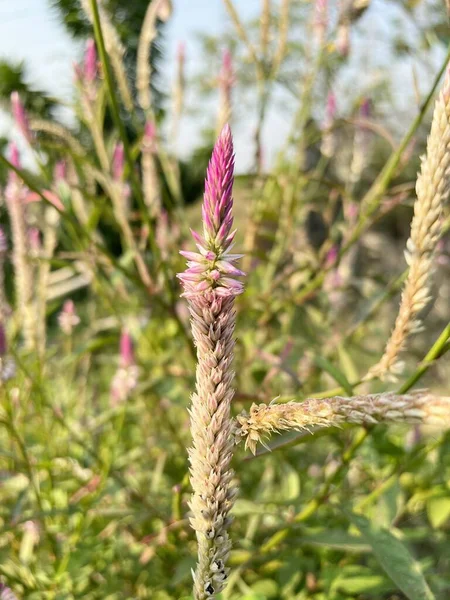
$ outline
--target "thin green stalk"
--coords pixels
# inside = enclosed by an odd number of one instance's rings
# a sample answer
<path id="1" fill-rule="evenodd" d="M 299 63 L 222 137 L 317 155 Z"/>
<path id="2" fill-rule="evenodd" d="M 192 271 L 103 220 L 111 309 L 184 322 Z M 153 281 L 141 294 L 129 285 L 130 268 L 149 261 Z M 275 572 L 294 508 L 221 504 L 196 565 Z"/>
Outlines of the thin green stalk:
<path id="1" fill-rule="evenodd" d="M 119 106 L 116 94 L 109 57 L 106 51 L 97 2 L 97 0 L 91 0 L 91 4 L 93 19 L 94 34 L 102 63 L 104 74 L 109 96 L 113 119 L 117 128 L 124 147 L 125 158 L 127 162 L 130 173 L 130 179 L 133 191 L 140 205 L 146 225 L 150 225 L 141 189 L 136 174 L 130 148 L 130 145 L 123 122 L 120 116 Z"/>
<path id="2" fill-rule="evenodd" d="M 354 245 L 361 235 L 370 225 L 369 219 L 376 210 L 395 173 L 404 152 L 420 125 L 432 101 L 435 91 L 446 68 L 450 60 L 450 45 L 445 58 L 445 59 L 440 69 L 426 98 L 423 103 L 417 116 L 414 120 L 409 129 L 403 138 L 397 150 L 392 153 L 386 164 L 371 187 L 366 194 L 362 201 L 365 208 L 356 227 L 352 234 L 342 248 L 339 257 L 340 258 Z M 325 274 L 322 270 L 313 277 L 295 299 L 296 304 L 300 304 L 306 300 L 310 294 L 320 287 L 324 280 Z"/>
<path id="3" fill-rule="evenodd" d="M 405 393 L 411 389 L 416 384 L 432 365 L 434 361 L 441 357 L 449 348 L 447 343 L 450 338 L 450 322 L 444 329 L 426 355 L 416 371 L 411 376 L 399 389 L 398 393 L 401 394 Z"/>

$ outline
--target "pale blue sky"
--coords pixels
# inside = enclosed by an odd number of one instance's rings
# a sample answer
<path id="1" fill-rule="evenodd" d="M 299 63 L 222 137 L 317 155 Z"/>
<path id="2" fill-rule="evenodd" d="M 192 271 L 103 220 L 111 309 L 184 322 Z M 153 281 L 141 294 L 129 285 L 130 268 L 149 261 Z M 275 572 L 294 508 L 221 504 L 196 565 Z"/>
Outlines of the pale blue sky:
<path id="1" fill-rule="evenodd" d="M 0 0 L 0 57 L 16 60 L 24 60 L 27 66 L 30 82 L 67 101 L 71 99 L 73 74 L 72 63 L 80 57 L 81 49 L 68 35 L 49 6 L 48 0 Z M 409 109 L 414 110 L 412 66 L 418 67 L 418 80 L 421 91 L 425 92 L 442 56 L 442 49 L 421 56 L 420 60 L 406 58 L 394 67 L 386 60 L 386 49 L 390 34 L 396 26 L 410 40 L 416 33 L 411 23 L 401 19 L 394 4 L 385 0 L 374 0 L 360 24 L 364 31 L 358 40 L 353 38 L 352 60 L 367 61 L 368 68 L 362 70 L 360 63 L 357 78 L 351 73 L 344 75 L 336 85 L 343 104 L 350 90 L 357 96 L 364 93 L 377 78 L 383 78 L 388 69 L 396 84 L 393 97 L 388 101 L 396 106 L 394 126 L 402 128 L 409 120 Z M 173 0 L 174 14 L 166 30 L 165 47 L 168 60 L 164 64 L 168 90 L 173 72 L 175 51 L 179 41 L 186 41 L 187 69 L 191 74 L 197 70 L 201 57 L 196 39 L 197 32 L 218 33 L 223 30 L 228 21 L 222 0 Z M 275 108 L 270 112 L 265 129 L 265 153 L 268 163 L 289 129 L 291 115 L 288 111 Z M 254 111 L 250 111 L 235 128 L 237 160 L 242 170 L 247 167 L 252 153 L 252 137 L 254 126 Z M 188 116 L 183 121 L 178 149 L 186 155 L 199 139 L 200 124 L 197 117 Z M 258 13 L 262 0 L 235 0 L 235 5 L 244 20 Z M 11 125 L 7 118 L 0 118 L 0 131 L 11 130 Z M 188 95 L 188 101 L 195 104 L 197 98 Z M 331 6 L 338 0 L 330 0 Z M 424 17 L 429 18 L 429 11 Z"/>

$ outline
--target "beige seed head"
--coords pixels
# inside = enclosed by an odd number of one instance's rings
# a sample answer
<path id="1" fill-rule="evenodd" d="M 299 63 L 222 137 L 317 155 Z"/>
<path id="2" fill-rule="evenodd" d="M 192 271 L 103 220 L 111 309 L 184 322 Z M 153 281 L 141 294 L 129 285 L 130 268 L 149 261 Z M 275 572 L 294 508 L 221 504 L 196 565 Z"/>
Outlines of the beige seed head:
<path id="1" fill-rule="evenodd" d="M 403 369 L 403 363 L 399 361 L 399 355 L 405 348 L 408 337 L 419 330 L 421 326 L 420 313 L 430 299 L 430 283 L 433 270 L 436 247 L 441 233 L 441 215 L 444 204 L 448 198 L 450 187 L 450 73 L 436 102 L 430 134 L 428 138 L 426 155 L 422 158 L 421 169 L 417 179 L 416 188 L 417 198 L 414 205 L 414 214 L 405 255 L 409 268 L 409 274 L 403 290 L 399 311 L 392 333 L 388 341 L 383 355 L 379 362 L 371 368 L 366 378 L 394 379 Z"/>
<path id="2" fill-rule="evenodd" d="M 338 427 L 345 423 L 361 424 L 394 423 L 422 423 L 446 428 L 450 427 L 450 397 L 439 397 L 425 390 L 421 390 L 409 394 L 399 395 L 387 393 L 350 397 L 333 397 L 325 399 L 309 399 L 302 402 L 290 402 L 283 404 L 253 404 L 249 413 L 243 413 L 237 417 L 236 440 L 245 439 L 245 447 L 255 453 L 258 443 L 264 443 L 272 434 L 287 430 L 307 430 L 311 427 Z"/>

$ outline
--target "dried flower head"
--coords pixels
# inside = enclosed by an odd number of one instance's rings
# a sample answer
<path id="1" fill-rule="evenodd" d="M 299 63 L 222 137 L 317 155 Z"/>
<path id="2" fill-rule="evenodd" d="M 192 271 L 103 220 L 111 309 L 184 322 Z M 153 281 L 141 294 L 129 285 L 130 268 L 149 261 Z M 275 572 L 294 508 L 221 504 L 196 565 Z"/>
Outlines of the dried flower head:
<path id="1" fill-rule="evenodd" d="M 422 157 L 421 170 L 417 178 L 416 187 L 417 198 L 414 205 L 414 215 L 412 220 L 410 237 L 407 242 L 405 257 L 409 267 L 408 277 L 403 289 L 399 312 L 392 332 L 380 361 L 370 369 L 367 378 L 377 377 L 394 379 L 403 369 L 403 363 L 399 358 L 400 353 L 404 350 L 408 337 L 421 329 L 420 313 L 430 300 L 430 286 L 437 244 L 442 230 L 441 216 L 444 204 L 448 199 L 450 188 L 450 69 L 435 105 L 430 134 L 428 138 L 426 155 Z"/>
<path id="2" fill-rule="evenodd" d="M 309 399 L 302 402 L 290 402 L 283 404 L 253 404 L 249 413 L 243 413 L 237 417 L 238 427 L 236 431 L 237 441 L 240 437 L 245 439 L 245 446 L 255 453 L 258 442 L 262 443 L 274 433 L 290 429 L 299 430 L 307 430 L 312 427 L 338 427 L 345 423 L 364 424 L 391 423 L 422 423 L 446 428 L 450 427 L 450 397 L 438 397 L 425 390 L 422 390 L 402 395 L 387 393 L 350 397 L 335 397 L 324 399 Z"/>
<path id="3" fill-rule="evenodd" d="M 70 299 L 65 301 L 62 309 L 58 316 L 58 322 L 60 327 L 64 334 L 71 335 L 74 328 L 80 323 L 80 319 L 76 312 L 74 302 Z"/>
<path id="4" fill-rule="evenodd" d="M 233 425 L 230 414 L 230 406 L 234 391 L 232 387 L 233 373 L 231 367 L 234 345 L 233 333 L 235 325 L 234 298 L 244 290 L 242 284 L 234 278 L 244 275 L 234 264 L 241 255 L 230 254 L 234 236 L 232 230 L 232 193 L 234 160 L 231 130 L 226 126 L 217 140 L 207 172 L 202 212 L 203 220 L 203 236 L 193 232 L 199 253 L 181 252 L 188 260 L 188 269 L 180 275 L 192 318 L 192 330 L 197 350 L 196 392 L 192 395 L 192 405 L 190 410 L 193 445 L 189 452 L 191 479 L 193 494 L 190 504 L 192 513 L 191 524 L 196 532 L 198 543 L 198 562 L 194 578 L 194 596 L 196 600 L 211 598 L 221 591 L 228 576 L 226 564 L 231 546 L 227 530 L 231 522 L 230 512 L 237 490 L 232 481 L 233 473 L 230 466 L 233 449 Z"/>

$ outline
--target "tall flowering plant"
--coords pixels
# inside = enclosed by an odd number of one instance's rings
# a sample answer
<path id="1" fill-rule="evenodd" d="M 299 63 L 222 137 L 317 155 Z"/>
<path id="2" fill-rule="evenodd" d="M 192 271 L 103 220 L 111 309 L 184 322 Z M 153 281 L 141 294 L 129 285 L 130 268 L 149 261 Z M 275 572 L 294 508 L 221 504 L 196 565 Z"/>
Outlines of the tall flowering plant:
<path id="1" fill-rule="evenodd" d="M 232 193 L 234 165 L 233 143 L 230 128 L 226 124 L 215 145 L 207 172 L 202 210 L 203 235 L 192 232 L 199 252 L 180 252 L 188 261 L 188 269 L 178 275 L 184 288 L 183 296 L 187 298 L 192 319 L 192 331 L 197 350 L 196 390 L 193 396 L 190 410 L 193 445 L 189 451 L 191 482 L 193 493 L 190 503 L 192 513 L 191 524 L 196 533 L 198 542 L 198 563 L 194 578 L 194 597 L 199 600 L 212 597 L 222 590 L 228 575 L 226 564 L 231 545 L 227 530 L 231 521 L 229 514 L 238 490 L 233 482 L 233 472 L 230 466 L 233 449 L 233 424 L 230 413 L 230 407 L 234 392 L 232 385 L 234 374 L 231 368 L 233 358 L 235 318 L 234 298 L 243 291 L 243 284 L 237 279 L 245 274 L 234 265 L 242 255 L 231 253 L 234 238 L 232 209 L 233 203 Z"/>

